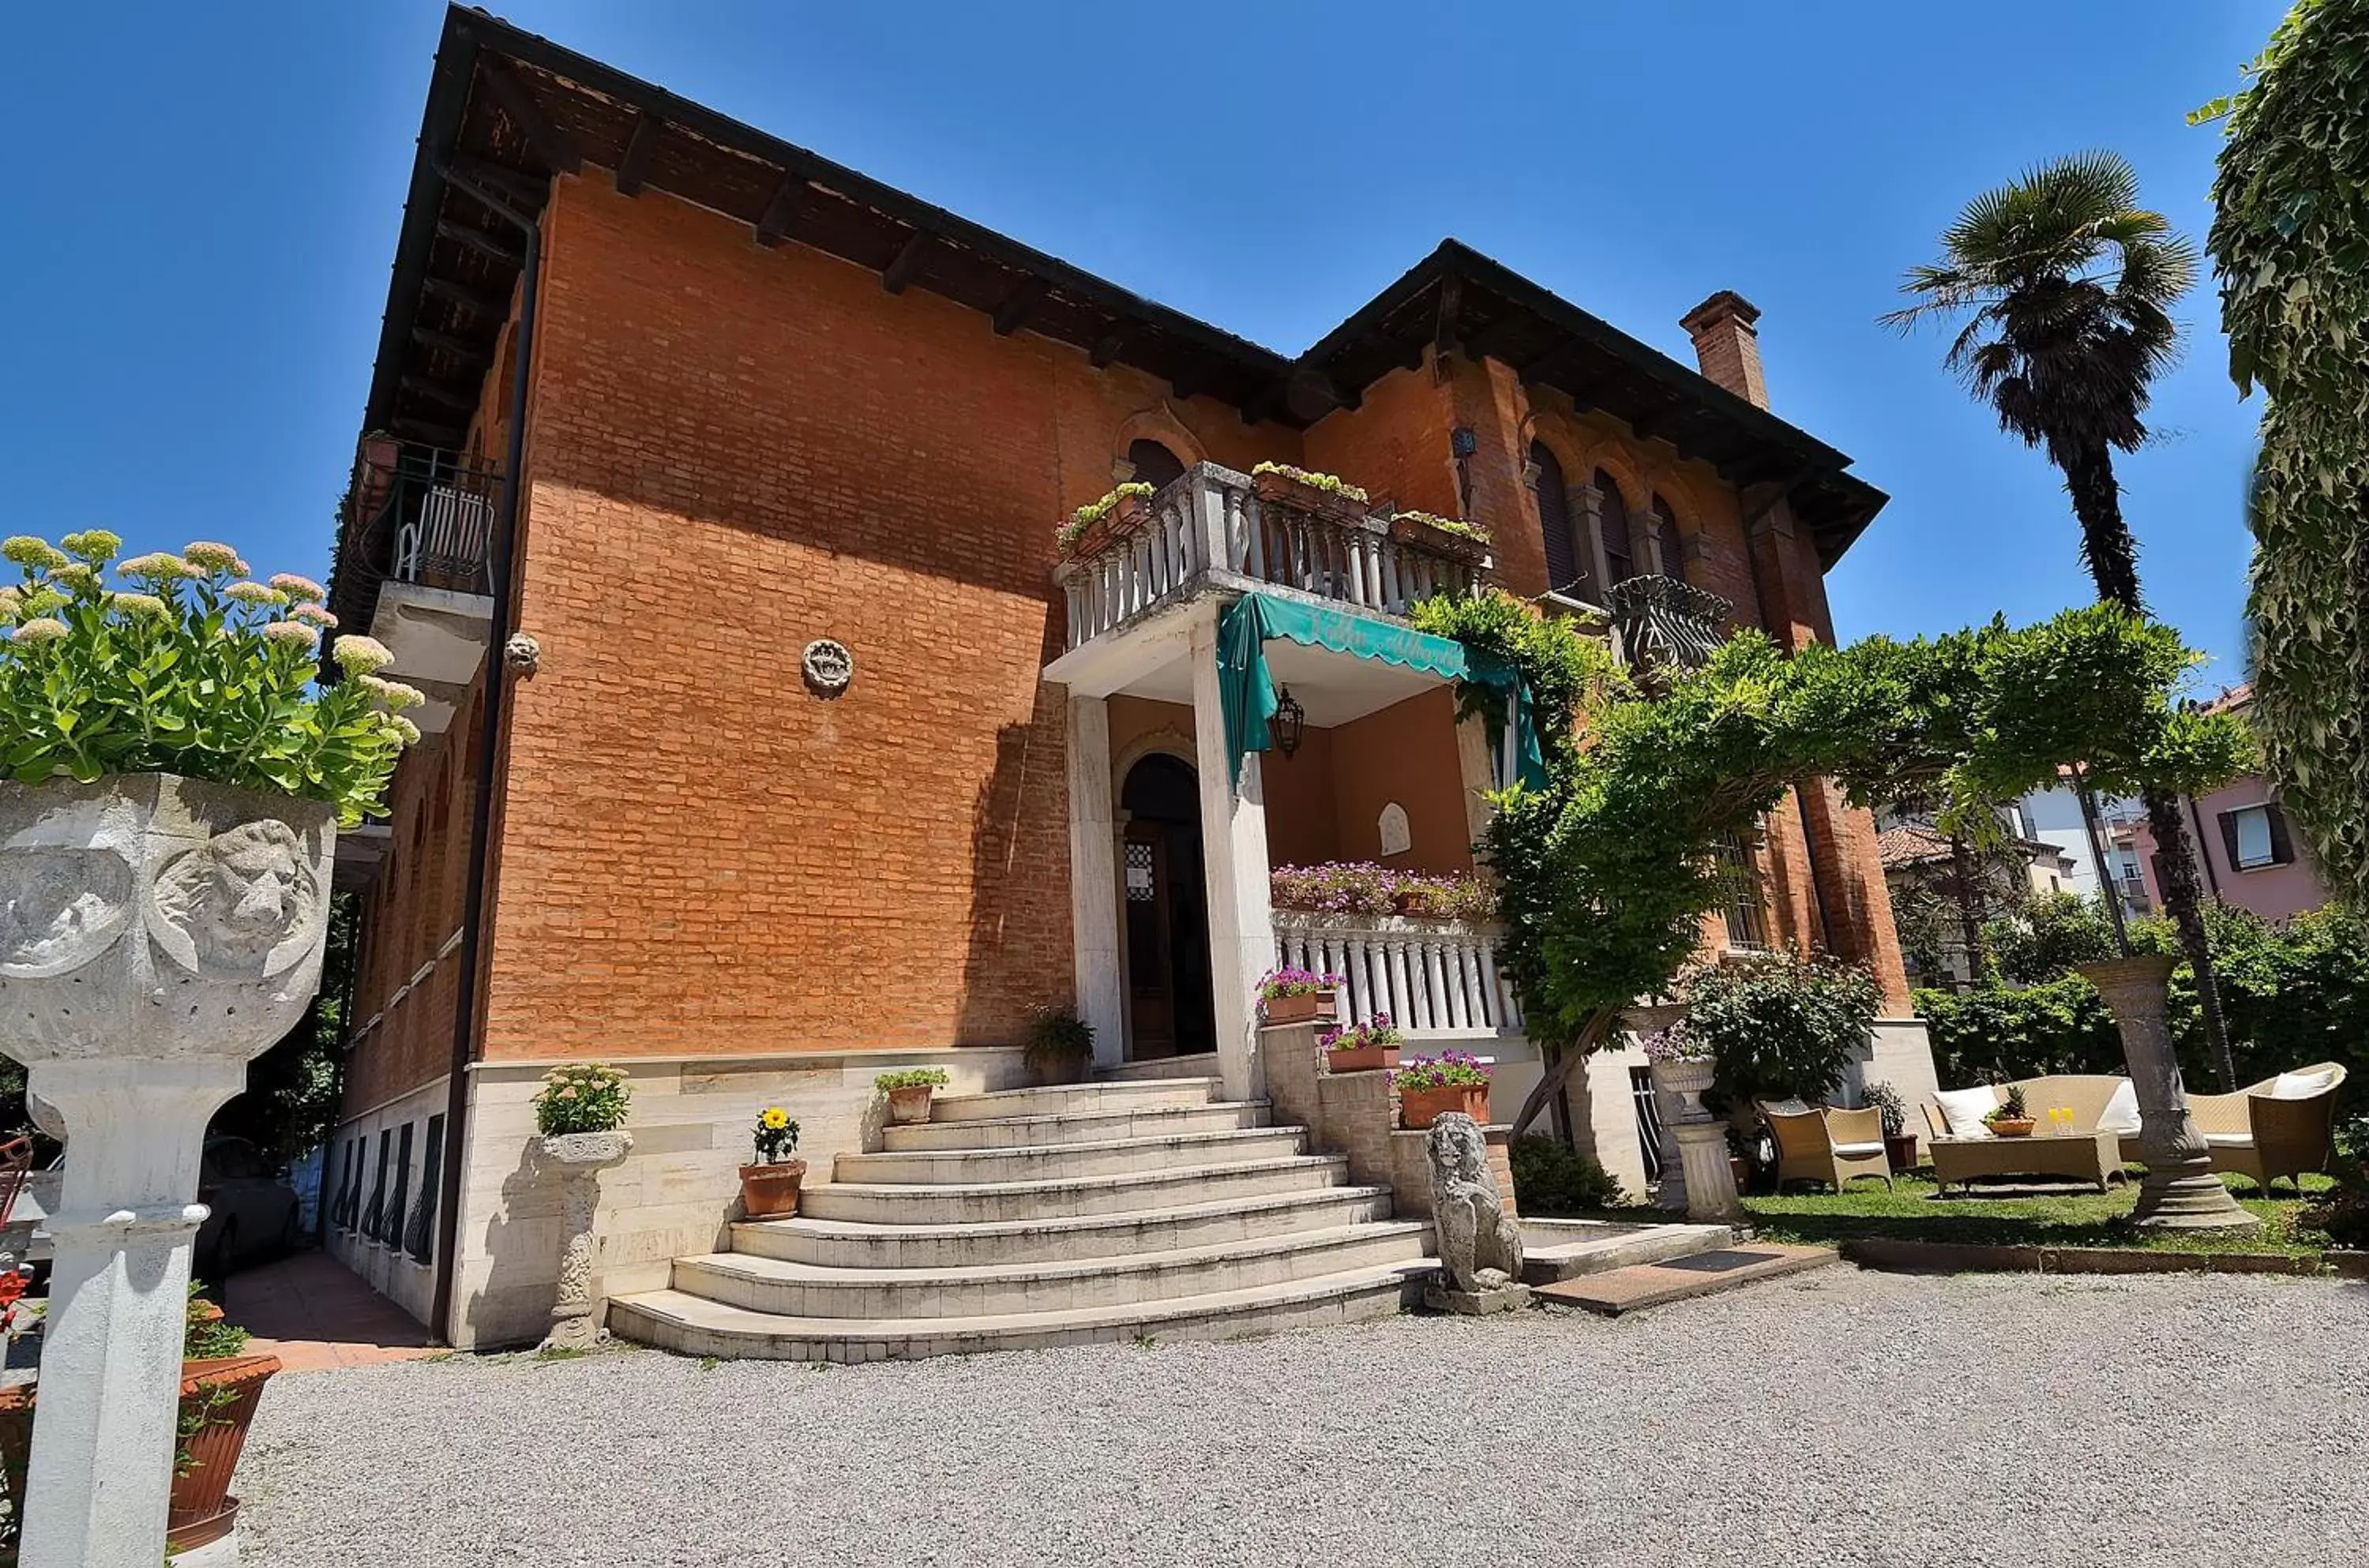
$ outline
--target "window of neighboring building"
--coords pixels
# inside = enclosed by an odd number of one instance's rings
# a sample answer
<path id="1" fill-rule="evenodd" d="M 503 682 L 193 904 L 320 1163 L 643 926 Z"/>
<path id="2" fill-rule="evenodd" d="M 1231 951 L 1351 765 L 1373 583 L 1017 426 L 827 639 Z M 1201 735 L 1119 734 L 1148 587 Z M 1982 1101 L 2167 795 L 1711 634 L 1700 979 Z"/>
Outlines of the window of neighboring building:
<path id="1" fill-rule="evenodd" d="M 2226 861 L 2235 870 L 2249 870 L 2292 863 L 2295 857 L 2283 810 L 2274 803 L 2267 802 L 2219 813 L 2220 830 Z"/>
<path id="2" fill-rule="evenodd" d="M 1674 510 L 1663 498 L 1656 494 L 1652 499 L 1653 532 L 1656 555 L 1655 569 L 1662 575 L 1684 581 L 1683 544 Z"/>
<path id="3" fill-rule="evenodd" d="M 1631 521 L 1626 502 L 1616 481 L 1607 473 L 1598 469 L 1593 482 L 1600 496 L 1599 524 L 1600 539 L 1608 582 L 1616 584 L 1637 575 Z"/>
<path id="4" fill-rule="evenodd" d="M 1549 585 L 1552 591 L 1592 602 L 1596 597 L 1589 566 L 1593 549 L 1584 538 L 1573 509 L 1564 473 L 1551 451 L 1542 443 L 1534 442 L 1528 454 L 1536 474 L 1535 493 L 1539 509 Z"/>
<path id="5" fill-rule="evenodd" d="M 1168 447 L 1159 441 L 1148 439 L 1140 439 L 1131 442 L 1126 459 L 1132 467 L 1134 481 L 1150 484 L 1157 491 L 1184 475 L 1184 464 Z"/>

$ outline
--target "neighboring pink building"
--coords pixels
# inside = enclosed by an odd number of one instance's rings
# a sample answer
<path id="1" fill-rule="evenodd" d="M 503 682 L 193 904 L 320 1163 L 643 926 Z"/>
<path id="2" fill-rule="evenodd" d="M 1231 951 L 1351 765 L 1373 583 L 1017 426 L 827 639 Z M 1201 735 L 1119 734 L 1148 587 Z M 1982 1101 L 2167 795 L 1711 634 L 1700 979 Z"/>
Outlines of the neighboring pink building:
<path id="1" fill-rule="evenodd" d="M 2218 790 L 2180 801 L 2201 858 L 2200 876 L 2206 898 L 2276 920 L 2325 905 L 2329 898 L 2317 868 L 2289 830 L 2271 781 L 2261 774 L 2247 774 Z M 2154 838 L 2144 817 L 2130 828 L 2149 906 L 2160 911 L 2162 899 Z M 2208 711 L 2249 715 L 2251 704 L 2250 684 L 2235 686 L 2208 706 Z"/>

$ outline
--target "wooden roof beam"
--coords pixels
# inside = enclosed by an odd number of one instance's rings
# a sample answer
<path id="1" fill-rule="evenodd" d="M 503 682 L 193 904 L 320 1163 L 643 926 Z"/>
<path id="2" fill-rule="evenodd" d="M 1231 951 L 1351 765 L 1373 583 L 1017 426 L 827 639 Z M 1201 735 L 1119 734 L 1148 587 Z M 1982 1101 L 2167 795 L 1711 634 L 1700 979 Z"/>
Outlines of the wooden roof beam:
<path id="1" fill-rule="evenodd" d="M 413 326 L 410 335 L 414 340 L 429 349 L 445 354 L 482 370 L 491 364 L 492 355 L 486 348 L 422 326 Z"/>
<path id="2" fill-rule="evenodd" d="M 928 231 L 916 227 L 910 234 L 900 249 L 882 274 L 882 283 L 885 291 L 891 294 L 902 294 L 917 274 L 929 248 L 931 238 Z"/>
<path id="3" fill-rule="evenodd" d="M 434 227 L 437 235 L 478 252 L 497 261 L 514 268 L 522 267 L 525 258 L 522 249 L 500 237 L 451 220 L 440 219 Z"/>
<path id="4" fill-rule="evenodd" d="M 442 278 L 430 276 L 423 279 L 421 286 L 424 292 L 455 304 L 475 315 L 498 320 L 506 319 L 509 314 L 509 301 L 506 297 Z"/>
<path id="5" fill-rule="evenodd" d="M 631 197 L 637 196 L 646 185 L 648 167 L 665 123 L 658 114 L 645 109 L 638 117 L 634 131 L 614 173 L 614 187 L 620 194 Z"/>
<path id="6" fill-rule="evenodd" d="M 478 401 L 475 397 L 461 393 L 422 375 L 406 374 L 401 377 L 400 385 L 405 390 L 464 414 L 475 414 Z"/>
<path id="7" fill-rule="evenodd" d="M 812 187 L 803 174 L 790 172 L 777 189 L 755 224 L 753 236 L 757 244 L 770 248 L 776 247 L 791 235 L 796 219 Z"/>
<path id="8" fill-rule="evenodd" d="M 520 207 L 531 211 L 539 210 L 548 197 L 548 177 L 526 173 L 470 154 L 455 153 L 447 161 L 450 172 L 507 196 Z"/>
<path id="9" fill-rule="evenodd" d="M 478 74 L 497 107 L 554 173 L 578 174 L 583 158 L 573 138 L 556 126 L 544 115 L 528 90 L 497 62 L 481 59 Z"/>
<path id="10" fill-rule="evenodd" d="M 993 329 L 998 336 L 1010 336 L 1024 325 L 1036 307 L 1050 292 L 1051 283 L 1040 276 L 1032 275 L 1023 278 L 1005 296 L 993 312 Z"/>
<path id="11" fill-rule="evenodd" d="M 1096 369 L 1106 368 L 1123 352 L 1129 339 L 1129 334 L 1122 329 L 1115 328 L 1105 332 L 1095 340 L 1090 350 L 1090 363 Z"/>

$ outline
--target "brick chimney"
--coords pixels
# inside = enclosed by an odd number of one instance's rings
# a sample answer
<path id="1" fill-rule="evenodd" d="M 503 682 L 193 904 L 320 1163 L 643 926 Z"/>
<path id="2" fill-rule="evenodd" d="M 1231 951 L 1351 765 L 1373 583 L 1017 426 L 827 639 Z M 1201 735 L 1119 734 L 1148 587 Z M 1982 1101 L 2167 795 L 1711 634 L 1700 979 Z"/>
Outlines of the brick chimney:
<path id="1" fill-rule="evenodd" d="M 1763 409 L 1769 406 L 1754 325 L 1761 312 L 1734 291 L 1717 291 L 1681 319 L 1680 325 L 1692 339 L 1703 375 Z"/>

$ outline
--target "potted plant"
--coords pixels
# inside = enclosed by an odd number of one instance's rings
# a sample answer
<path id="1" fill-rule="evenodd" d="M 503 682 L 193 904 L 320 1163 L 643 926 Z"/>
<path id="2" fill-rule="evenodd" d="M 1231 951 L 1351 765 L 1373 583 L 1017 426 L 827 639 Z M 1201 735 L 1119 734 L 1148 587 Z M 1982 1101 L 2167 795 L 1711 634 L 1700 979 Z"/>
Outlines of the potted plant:
<path id="1" fill-rule="evenodd" d="M 1896 1174 L 1914 1170 L 1917 1162 L 1917 1137 L 1906 1130 L 1906 1104 L 1899 1093 L 1887 1082 L 1877 1082 L 1865 1084 L 1864 1095 L 1867 1104 L 1880 1111 L 1889 1171 Z"/>
<path id="2" fill-rule="evenodd" d="M 2028 1113 L 2024 1093 L 2020 1085 L 2005 1085 L 2003 1103 L 1982 1118 L 1996 1137 L 2028 1137 L 2034 1131 L 2035 1122 Z"/>
<path id="3" fill-rule="evenodd" d="M 1252 472 L 1256 495 L 1263 503 L 1276 504 L 1314 515 L 1346 521 L 1363 521 L 1370 498 L 1368 492 L 1333 475 L 1272 462 L 1255 464 Z"/>
<path id="4" fill-rule="evenodd" d="M 1096 553 L 1106 541 L 1132 528 L 1145 514 L 1146 505 L 1156 490 L 1148 483 L 1132 481 L 1120 484 L 1097 500 L 1080 507 L 1056 531 L 1057 552 L 1062 559 Z"/>
<path id="5" fill-rule="evenodd" d="M 1467 563 L 1479 564 L 1487 561 L 1492 538 L 1486 530 L 1473 523 L 1413 509 L 1394 511 L 1390 524 L 1391 538 L 1414 544 Z"/>
<path id="6" fill-rule="evenodd" d="M 187 1551 L 221 1539 L 234 1529 L 240 1504 L 230 1489 L 265 1383 L 283 1367 L 275 1356 L 245 1354 L 247 1331 L 224 1322 L 220 1307 L 201 1297 L 193 1284 L 186 1310 L 166 1541 L 171 1551 Z M 21 1516 L 38 1383 L 22 1383 L 0 1390 L 0 1473 L 15 1517 Z"/>
<path id="7" fill-rule="evenodd" d="M 1333 1073 L 1396 1068 L 1399 1064 L 1402 1034 L 1387 1014 L 1378 1014 L 1366 1022 L 1320 1032 L 1316 1042 L 1324 1052 L 1327 1070 Z"/>
<path id="8" fill-rule="evenodd" d="M 889 1121 L 897 1126 L 926 1123 L 930 1118 L 933 1092 L 948 1084 L 950 1077 L 944 1069 L 932 1067 L 898 1070 L 876 1075 L 874 1086 L 887 1094 Z"/>
<path id="9" fill-rule="evenodd" d="M 1257 992 L 1265 1022 L 1270 1026 L 1315 1021 L 1327 1023 L 1336 1017 L 1337 988 L 1344 983 L 1342 977 L 1293 967 L 1281 967 L 1262 977 Z"/>
<path id="10" fill-rule="evenodd" d="M 1683 1016 L 1643 1036 L 1640 1045 L 1647 1059 L 1649 1075 L 1657 1088 L 1674 1098 L 1681 1119 L 1700 1105 L 1701 1096 L 1713 1086 L 1717 1064 L 1713 1045 L 1701 1031 L 1690 1028 Z"/>
<path id="11" fill-rule="evenodd" d="M 795 1214 L 801 1181 L 807 1169 L 806 1162 L 792 1157 L 798 1147 L 800 1126 L 780 1106 L 768 1106 L 758 1114 L 753 1130 L 754 1162 L 738 1169 L 745 1218 L 755 1219 L 784 1217 Z"/>
<path id="12" fill-rule="evenodd" d="M 1402 1126 L 1411 1129 L 1427 1128 L 1438 1116 L 1460 1111 L 1485 1127 L 1489 1119 L 1489 1070 L 1471 1055 L 1450 1050 L 1430 1058 L 1418 1057 L 1397 1071 L 1392 1082 L 1400 1098 Z"/>
<path id="13" fill-rule="evenodd" d="M 1033 1082 L 1041 1085 L 1083 1082 L 1093 1063 L 1093 1029 L 1070 1007 L 1062 1005 L 1039 1008 L 1024 1045 L 1023 1061 Z"/>

